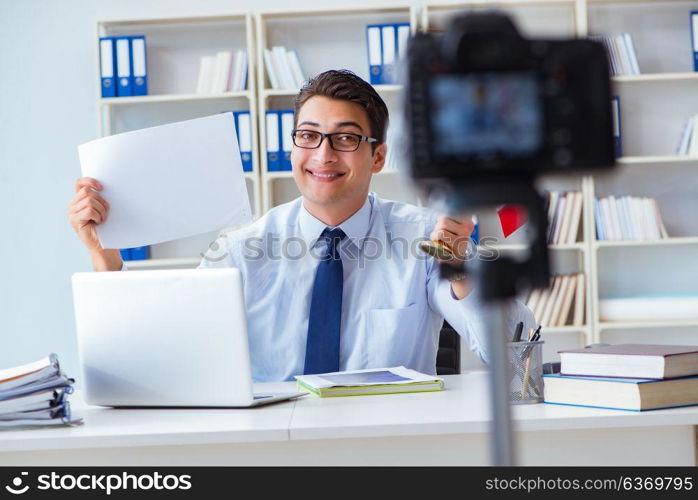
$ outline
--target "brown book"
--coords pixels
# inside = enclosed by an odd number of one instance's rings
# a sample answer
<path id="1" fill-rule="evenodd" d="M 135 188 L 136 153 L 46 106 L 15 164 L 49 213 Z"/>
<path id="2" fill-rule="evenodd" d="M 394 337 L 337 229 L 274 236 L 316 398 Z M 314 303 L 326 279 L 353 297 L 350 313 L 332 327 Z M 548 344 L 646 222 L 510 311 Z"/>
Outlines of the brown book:
<path id="1" fill-rule="evenodd" d="M 641 344 L 620 344 L 615 345 L 560 351 L 561 373 L 567 375 L 640 378 L 647 379 L 662 379 L 698 375 L 698 346 L 661 345 Z"/>
<path id="2" fill-rule="evenodd" d="M 595 407 L 638 411 L 686 406 L 698 405 L 698 377 L 688 377 L 664 380 L 651 380 L 632 378 L 615 378 L 567 376 L 555 374 L 556 375 L 543 375 L 544 385 L 544 402 L 549 403 L 566 405 Z"/>
<path id="3" fill-rule="evenodd" d="M 569 280 L 565 294 L 562 300 L 562 305 L 560 308 L 560 313 L 554 326 L 565 326 L 570 315 L 570 311 L 572 308 L 572 300 L 577 289 L 577 274 L 572 274 L 568 277 Z"/>

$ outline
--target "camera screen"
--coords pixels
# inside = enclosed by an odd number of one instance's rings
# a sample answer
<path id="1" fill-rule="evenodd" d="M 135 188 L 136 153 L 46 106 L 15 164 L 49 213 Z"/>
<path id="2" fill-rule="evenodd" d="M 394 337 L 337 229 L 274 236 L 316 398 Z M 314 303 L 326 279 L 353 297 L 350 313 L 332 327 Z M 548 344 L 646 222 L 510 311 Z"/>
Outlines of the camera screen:
<path id="1" fill-rule="evenodd" d="M 540 149 L 543 141 L 544 131 L 542 104 L 539 83 L 534 72 L 518 72 L 514 73 L 476 73 L 460 75 L 439 75 L 431 83 L 430 93 L 431 101 L 431 124 L 434 137 L 434 152 L 439 155 L 461 155 L 518 157 L 532 155 Z"/>

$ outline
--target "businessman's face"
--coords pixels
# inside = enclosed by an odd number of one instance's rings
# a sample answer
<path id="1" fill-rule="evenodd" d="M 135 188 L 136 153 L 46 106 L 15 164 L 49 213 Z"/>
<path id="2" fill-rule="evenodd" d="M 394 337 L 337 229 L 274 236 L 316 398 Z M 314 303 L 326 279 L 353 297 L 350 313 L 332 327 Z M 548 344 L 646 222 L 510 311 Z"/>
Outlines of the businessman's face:
<path id="1" fill-rule="evenodd" d="M 325 208 L 360 207 L 367 195 L 372 174 L 377 173 L 382 169 L 385 159 L 386 146 L 382 144 L 373 151 L 370 142 L 361 142 L 358 150 L 351 152 L 337 151 L 331 148 L 329 138 L 324 138 L 318 149 L 305 149 L 294 145 L 291 156 L 294 179 L 305 200 L 316 206 Z M 296 128 L 326 133 L 341 132 L 349 132 L 370 137 L 372 133 L 366 112 L 360 105 L 348 101 L 333 99 L 322 96 L 315 96 L 306 101 L 299 111 Z"/>

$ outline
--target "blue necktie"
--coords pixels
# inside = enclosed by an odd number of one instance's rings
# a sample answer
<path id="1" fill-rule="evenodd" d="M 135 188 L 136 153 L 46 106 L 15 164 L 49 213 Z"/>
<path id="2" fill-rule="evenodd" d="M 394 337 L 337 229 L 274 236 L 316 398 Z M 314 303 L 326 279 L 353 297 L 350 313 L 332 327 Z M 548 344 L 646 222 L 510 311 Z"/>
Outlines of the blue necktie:
<path id="1" fill-rule="evenodd" d="M 326 228 L 321 235 L 327 245 L 317 269 L 312 295 L 309 318 L 304 374 L 313 374 L 334 372 L 339 370 L 340 331 L 343 287 L 343 269 L 342 262 L 337 249 L 337 245 L 346 235 L 340 228 L 331 229 Z"/>

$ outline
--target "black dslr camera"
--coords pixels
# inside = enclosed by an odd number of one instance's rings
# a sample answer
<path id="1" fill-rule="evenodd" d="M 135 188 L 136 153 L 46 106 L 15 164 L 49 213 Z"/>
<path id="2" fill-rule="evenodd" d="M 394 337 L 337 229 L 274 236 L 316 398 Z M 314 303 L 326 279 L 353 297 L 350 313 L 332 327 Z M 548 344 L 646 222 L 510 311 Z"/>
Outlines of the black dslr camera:
<path id="1" fill-rule="evenodd" d="M 412 179 L 428 194 L 437 188 L 447 200 L 451 213 L 461 213 L 470 207 L 515 204 L 525 207 L 528 213 L 528 232 L 531 242 L 528 262 L 516 262 L 503 258 L 491 263 L 481 263 L 481 289 L 485 298 L 511 297 L 523 286 L 547 287 L 549 272 L 546 238 L 547 220 L 544 200 L 534 188 L 534 178 L 543 173 L 612 168 L 614 164 L 611 99 L 608 59 L 603 44 L 588 40 L 529 40 L 522 37 L 508 16 L 494 11 L 480 13 L 468 13 L 454 17 L 446 31 L 438 37 L 428 34 L 417 34 L 408 47 L 405 105 Z M 441 266 L 446 275 L 454 273 L 452 266 Z"/>
<path id="2" fill-rule="evenodd" d="M 412 177 L 416 180 L 439 179 L 477 180 L 489 177 L 530 177 L 544 172 L 607 168 L 614 164 L 609 68 L 605 49 L 597 42 L 582 39 L 560 40 L 525 40 L 507 16 L 493 13 L 467 14 L 455 17 L 440 40 L 429 34 L 418 34 L 412 40 L 408 58 L 407 111 L 411 132 Z"/>

